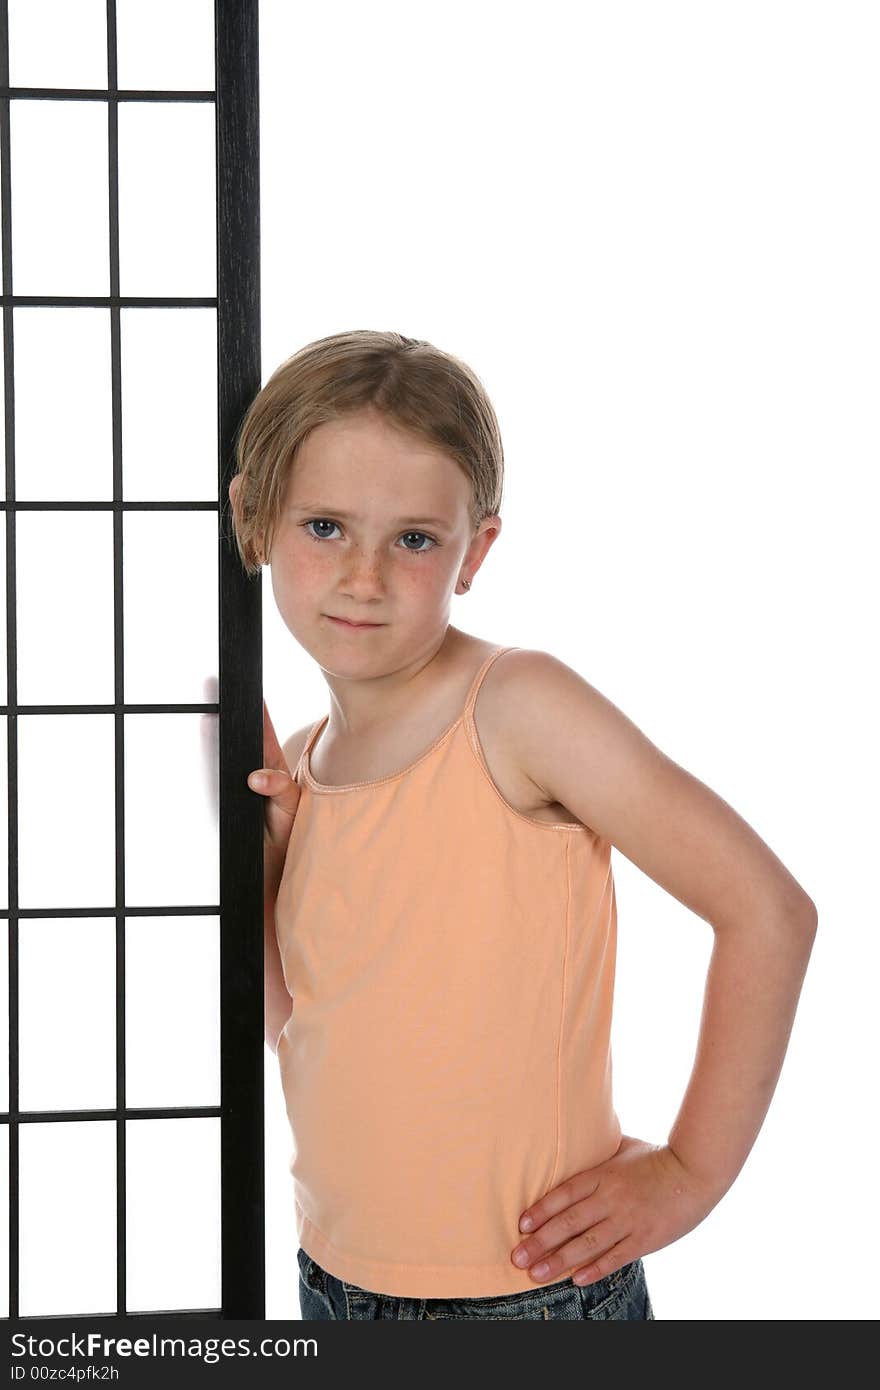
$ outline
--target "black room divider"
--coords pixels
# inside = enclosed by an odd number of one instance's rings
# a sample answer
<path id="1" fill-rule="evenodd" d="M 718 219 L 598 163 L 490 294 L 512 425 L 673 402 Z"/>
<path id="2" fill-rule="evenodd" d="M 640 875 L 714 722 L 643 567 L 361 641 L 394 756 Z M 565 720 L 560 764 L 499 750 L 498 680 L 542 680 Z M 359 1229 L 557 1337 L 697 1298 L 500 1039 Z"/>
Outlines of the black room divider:
<path id="1" fill-rule="evenodd" d="M 76 48 L 40 20 L 41 0 L 0 0 L 0 180 L 2 184 L 2 332 L 5 427 L 5 677 L 0 692 L 8 821 L 0 904 L 8 929 L 5 953 L 8 1059 L 0 1084 L 0 1171 L 6 1172 L 8 1285 L 0 1313 L 9 1318 L 175 1315 L 240 1318 L 264 1317 L 262 802 L 246 786 L 247 773 L 262 763 L 261 593 L 239 564 L 227 516 L 235 431 L 260 384 L 258 0 L 202 0 L 175 8 L 115 0 L 52 7 L 57 19 L 78 24 Z"/>

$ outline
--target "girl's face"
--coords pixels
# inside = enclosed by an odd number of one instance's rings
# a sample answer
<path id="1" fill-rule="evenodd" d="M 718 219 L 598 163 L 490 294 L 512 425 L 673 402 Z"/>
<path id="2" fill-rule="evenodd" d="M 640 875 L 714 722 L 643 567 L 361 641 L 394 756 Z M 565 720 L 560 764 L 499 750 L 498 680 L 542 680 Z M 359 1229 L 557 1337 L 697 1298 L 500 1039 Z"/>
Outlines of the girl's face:
<path id="1" fill-rule="evenodd" d="M 486 518 L 474 534 L 470 521 L 471 483 L 462 469 L 440 450 L 400 428 L 376 410 L 367 409 L 316 427 L 307 437 L 294 464 L 268 559 L 276 603 L 289 631 L 325 670 L 343 676 L 361 677 L 393 670 L 438 647 L 448 627 L 451 598 L 462 575 L 471 579 L 501 527 L 500 517 Z M 373 626 L 353 627 L 334 620 L 339 618 Z"/>

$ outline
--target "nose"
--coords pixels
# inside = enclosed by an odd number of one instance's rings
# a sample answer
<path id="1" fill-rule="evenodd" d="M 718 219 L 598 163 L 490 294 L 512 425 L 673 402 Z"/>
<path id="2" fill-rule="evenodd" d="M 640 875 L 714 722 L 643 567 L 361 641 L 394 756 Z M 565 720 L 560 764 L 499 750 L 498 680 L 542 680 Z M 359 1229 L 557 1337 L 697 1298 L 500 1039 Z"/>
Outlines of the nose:
<path id="1" fill-rule="evenodd" d="M 375 595 L 381 595 L 384 590 L 384 580 L 381 563 L 377 554 L 365 548 L 354 547 L 345 561 L 340 582 L 340 592 L 363 600 Z"/>

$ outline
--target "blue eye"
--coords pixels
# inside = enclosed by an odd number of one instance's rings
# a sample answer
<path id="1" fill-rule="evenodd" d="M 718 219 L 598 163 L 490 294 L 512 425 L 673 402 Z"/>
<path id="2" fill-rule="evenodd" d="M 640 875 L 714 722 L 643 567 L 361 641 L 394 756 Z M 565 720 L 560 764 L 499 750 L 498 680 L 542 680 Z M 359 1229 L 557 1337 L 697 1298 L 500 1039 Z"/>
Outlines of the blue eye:
<path id="1" fill-rule="evenodd" d="M 326 525 L 332 527 L 337 526 L 337 524 L 324 518 L 318 518 L 303 523 L 306 528 L 314 524 L 321 525 Z M 307 533 L 312 539 L 317 540 L 325 539 L 328 537 L 320 537 L 313 535 L 315 534 L 307 530 Z"/>
<path id="2" fill-rule="evenodd" d="M 424 540 L 430 541 L 429 549 L 433 548 L 438 543 L 425 533 L 417 531 L 404 532 L 404 537 L 420 537 Z M 420 549 L 418 550 L 410 550 L 410 553 L 417 554 L 425 554 L 428 550 Z M 403 548 L 410 549 L 408 546 Z"/>
<path id="3" fill-rule="evenodd" d="M 321 526 L 339 529 L 338 524 L 327 518 L 314 518 L 301 523 L 308 536 L 318 543 L 333 538 L 328 535 L 317 535 L 308 528 L 315 526 Z M 422 547 L 415 549 L 409 546 L 402 547 L 409 553 L 415 555 L 427 554 L 432 549 L 440 543 L 426 533 L 418 531 L 409 531 L 402 534 L 404 539 L 415 537 L 430 543 L 427 547 Z"/>

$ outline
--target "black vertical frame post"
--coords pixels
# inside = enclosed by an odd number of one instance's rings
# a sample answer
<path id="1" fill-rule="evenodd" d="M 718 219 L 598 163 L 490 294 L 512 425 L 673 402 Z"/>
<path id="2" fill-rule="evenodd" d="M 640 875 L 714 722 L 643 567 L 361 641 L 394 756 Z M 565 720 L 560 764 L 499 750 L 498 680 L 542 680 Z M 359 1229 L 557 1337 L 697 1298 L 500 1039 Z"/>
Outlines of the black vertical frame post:
<path id="1" fill-rule="evenodd" d="M 262 801 L 247 787 L 247 773 L 262 765 L 262 627 L 261 585 L 248 580 L 232 543 L 221 525 L 219 562 L 221 647 L 219 668 L 222 1196 L 222 1316 L 233 1318 L 265 1317 L 264 1081 Z M 260 388 L 258 0 L 215 0 L 217 189 L 217 297 L 219 490 L 221 519 L 226 513 L 229 481 L 234 474 L 234 436 L 247 407 Z"/>

